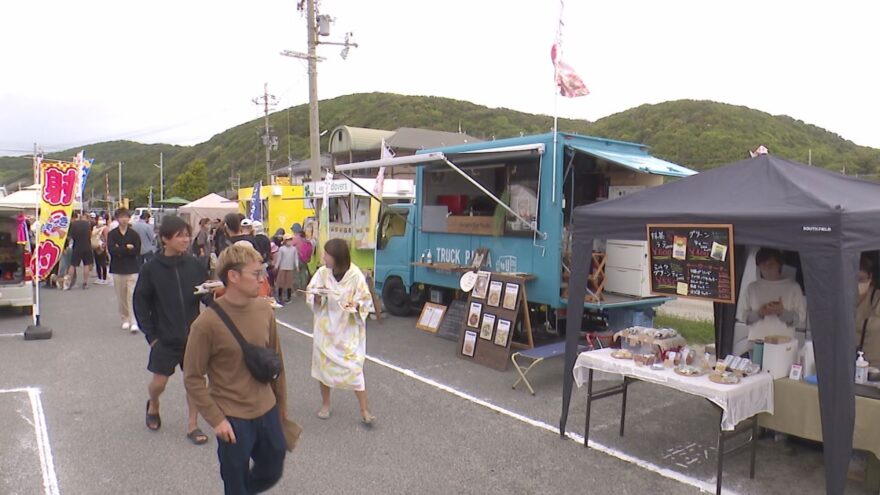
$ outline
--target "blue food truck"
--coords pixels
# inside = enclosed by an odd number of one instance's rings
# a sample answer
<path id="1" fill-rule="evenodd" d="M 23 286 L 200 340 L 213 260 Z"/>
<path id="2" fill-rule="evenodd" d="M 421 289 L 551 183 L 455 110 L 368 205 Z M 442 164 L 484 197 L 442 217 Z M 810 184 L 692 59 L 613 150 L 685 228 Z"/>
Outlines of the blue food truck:
<path id="1" fill-rule="evenodd" d="M 394 315 L 408 315 L 427 300 L 446 304 L 459 287 L 461 274 L 475 267 L 475 255 L 482 270 L 521 275 L 526 282 L 527 301 L 534 314 L 542 314 L 544 326 L 554 326 L 566 306 L 572 211 L 577 206 L 605 200 L 662 184 L 665 179 L 688 176 L 696 172 L 650 155 L 645 145 L 564 133 L 543 134 L 420 151 L 426 162 L 415 164 L 416 190 L 414 203 L 387 205 L 379 219 L 374 281 L 386 309 Z M 636 306 L 651 293 L 645 287 L 648 272 L 636 266 L 632 274 L 622 267 L 619 273 L 606 271 L 608 297 L 602 298 L 606 306 Z M 608 289 L 616 290 L 623 296 L 615 298 Z M 637 258 L 624 253 L 619 259 Z M 612 248 L 597 245 L 598 252 Z"/>

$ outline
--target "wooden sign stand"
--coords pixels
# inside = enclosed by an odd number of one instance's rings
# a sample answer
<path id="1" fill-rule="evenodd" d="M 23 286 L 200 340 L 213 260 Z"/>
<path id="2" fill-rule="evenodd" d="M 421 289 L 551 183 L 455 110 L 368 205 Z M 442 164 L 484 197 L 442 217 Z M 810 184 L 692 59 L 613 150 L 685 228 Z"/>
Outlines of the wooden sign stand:
<path id="1" fill-rule="evenodd" d="M 528 349 L 534 347 L 534 340 L 528 310 L 527 297 L 525 288 L 526 278 L 521 276 L 498 273 L 490 273 L 489 284 L 501 284 L 500 292 L 496 292 L 497 306 L 488 304 L 493 297 L 490 290 L 489 295 L 483 294 L 483 297 L 475 297 L 472 290 L 467 301 L 468 314 L 461 326 L 458 342 L 457 355 L 463 359 L 468 359 L 482 365 L 502 371 L 506 370 L 512 347 Z M 513 337 L 517 322 L 521 317 L 526 343 L 514 342 Z M 514 308 L 505 307 L 508 291 L 517 291 Z"/>

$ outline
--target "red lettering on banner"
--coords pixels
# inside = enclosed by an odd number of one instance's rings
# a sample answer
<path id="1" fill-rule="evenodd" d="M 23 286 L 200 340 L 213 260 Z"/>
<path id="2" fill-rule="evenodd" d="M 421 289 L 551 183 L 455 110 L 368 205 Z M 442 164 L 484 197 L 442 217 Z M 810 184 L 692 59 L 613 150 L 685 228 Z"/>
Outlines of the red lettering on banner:
<path id="1" fill-rule="evenodd" d="M 42 241 L 39 246 L 39 271 L 34 270 L 33 266 L 37 260 L 36 258 L 32 258 L 32 263 L 31 271 L 37 274 L 37 280 L 43 280 L 48 274 L 48 273 L 59 259 L 61 252 L 60 248 L 55 244 L 49 241 Z"/>
<path id="2" fill-rule="evenodd" d="M 76 168 L 70 168 L 63 171 L 57 168 L 46 168 L 44 176 L 43 200 L 49 204 L 55 206 L 63 205 L 66 206 L 72 203 L 74 187 L 77 179 L 77 172 Z"/>

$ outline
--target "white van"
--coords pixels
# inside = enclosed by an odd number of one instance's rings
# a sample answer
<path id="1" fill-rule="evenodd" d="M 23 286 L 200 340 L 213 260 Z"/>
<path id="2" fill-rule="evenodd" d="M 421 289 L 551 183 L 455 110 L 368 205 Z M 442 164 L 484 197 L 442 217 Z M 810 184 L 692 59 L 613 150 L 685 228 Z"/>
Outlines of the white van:
<path id="1" fill-rule="evenodd" d="M 33 288 L 31 274 L 26 268 L 29 255 L 23 245 L 17 243 L 17 216 L 22 213 L 22 209 L 0 206 L 0 306 L 22 307 L 27 308 L 33 306 Z"/>

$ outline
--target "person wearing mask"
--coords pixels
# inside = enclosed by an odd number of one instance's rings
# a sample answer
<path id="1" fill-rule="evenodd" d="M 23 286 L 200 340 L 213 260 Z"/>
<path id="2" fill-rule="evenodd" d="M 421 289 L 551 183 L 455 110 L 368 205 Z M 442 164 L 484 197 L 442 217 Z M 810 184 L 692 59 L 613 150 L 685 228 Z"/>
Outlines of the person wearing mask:
<path id="1" fill-rule="evenodd" d="M 200 413 L 213 428 L 218 441 L 217 449 L 221 476 L 226 494 L 248 494 L 266 491 L 276 484 L 282 476 L 286 451 L 294 445 L 287 445 L 283 423 L 287 424 L 286 380 L 283 365 L 283 355 L 273 311 L 268 302 L 258 297 L 261 281 L 265 275 L 260 254 L 246 243 L 237 243 L 225 249 L 218 259 L 218 274 L 226 289 L 223 296 L 193 322 L 184 357 L 185 386 Z M 221 311 L 249 344 L 273 349 L 281 361 L 281 372 L 268 383 L 256 380 L 245 364 L 242 348 L 221 316 Z"/>
<path id="2" fill-rule="evenodd" d="M 880 366 L 880 291 L 876 286 L 876 267 L 874 262 L 868 255 L 861 255 L 858 274 L 858 294 L 856 314 L 856 340 L 859 350 L 864 351 L 864 359 L 868 361 L 871 366 Z"/>
<path id="3" fill-rule="evenodd" d="M 780 335 L 794 338 L 796 329 L 804 327 L 806 320 L 806 303 L 801 288 L 796 281 L 784 277 L 782 273 L 784 258 L 781 250 L 762 248 L 756 253 L 756 261 L 760 274 L 760 278 L 748 285 L 743 307 L 740 308 L 740 320 L 749 325 L 748 339 L 752 341 L 761 340 L 770 335 Z"/>
<path id="4" fill-rule="evenodd" d="M 98 280 L 94 283 L 101 285 L 107 285 L 108 265 L 109 261 L 106 242 L 107 236 L 107 228 L 106 223 L 103 217 L 97 217 L 97 223 L 92 227 L 91 240 L 91 245 L 94 251 L 94 256 Z"/>
<path id="5" fill-rule="evenodd" d="M 320 419 L 329 419 L 331 412 L 331 389 L 350 390 L 354 391 L 359 403 L 363 425 L 372 426 L 376 418 L 369 411 L 363 370 L 366 346 L 366 320 L 373 307 L 372 299 L 365 277 L 359 268 L 351 263 L 349 248 L 343 239 L 332 239 L 324 245 L 323 266 L 317 270 L 308 287 L 307 303 L 314 313 L 313 342 L 311 373 L 319 382 L 322 400 L 322 406 L 317 414 Z"/>
<path id="6" fill-rule="evenodd" d="M 108 248 L 111 255 L 110 266 L 110 272 L 113 276 L 119 313 L 122 321 L 122 329 L 136 333 L 139 329 L 132 307 L 133 292 L 137 281 L 140 264 L 141 241 L 140 236 L 129 227 L 130 213 L 126 208 L 120 208 L 114 214 L 119 226 L 108 233 Z"/>
<path id="7" fill-rule="evenodd" d="M 161 427 L 160 398 L 177 366 L 183 366 L 185 350 L 192 323 L 199 314 L 202 298 L 194 293 L 194 288 L 205 282 L 207 277 L 205 267 L 194 257 L 188 253 L 191 241 L 191 230 L 187 222 L 177 216 L 169 215 L 164 217 L 158 233 L 164 248 L 142 267 L 134 293 L 134 313 L 150 348 L 147 370 L 153 375 L 148 387 L 149 397 L 146 408 L 146 427 L 154 432 Z M 198 445 L 206 443 L 208 438 L 198 426 L 196 405 L 187 394 L 188 417 L 186 436 L 190 441 Z"/>
<path id="8" fill-rule="evenodd" d="M 82 288 L 85 290 L 89 288 L 88 283 L 92 265 L 94 262 L 94 252 L 91 246 L 91 224 L 88 219 L 83 214 L 74 212 L 73 217 L 73 221 L 70 226 L 68 234 L 73 243 L 72 250 L 71 263 L 68 269 L 67 277 L 68 281 L 72 281 L 76 279 L 76 268 L 81 265 L 83 266 L 83 277 Z M 72 286 L 72 282 L 66 285 L 66 291 Z"/>
<path id="9" fill-rule="evenodd" d="M 131 224 L 131 229 L 137 233 L 140 238 L 141 244 L 139 256 L 139 262 L 141 266 L 149 260 L 154 255 L 156 248 L 155 230 L 150 222 L 151 216 L 150 211 L 144 211 L 139 219 Z"/>

